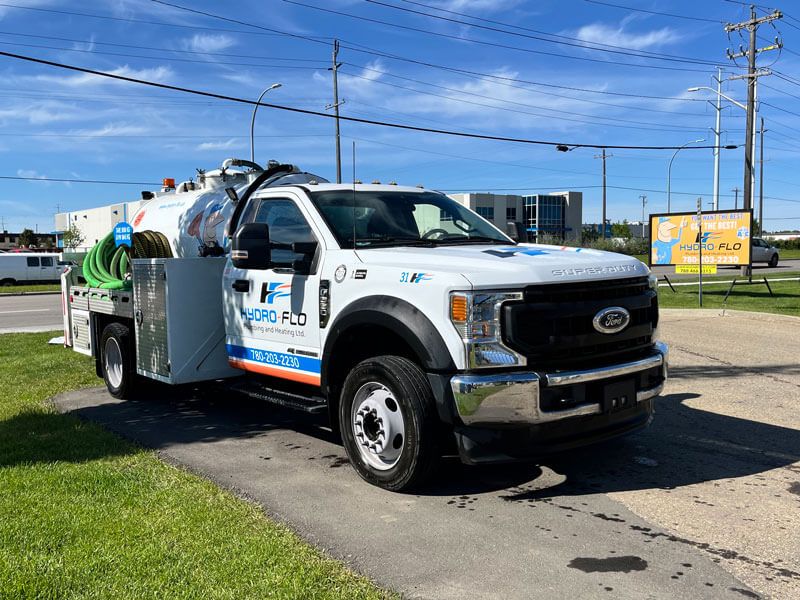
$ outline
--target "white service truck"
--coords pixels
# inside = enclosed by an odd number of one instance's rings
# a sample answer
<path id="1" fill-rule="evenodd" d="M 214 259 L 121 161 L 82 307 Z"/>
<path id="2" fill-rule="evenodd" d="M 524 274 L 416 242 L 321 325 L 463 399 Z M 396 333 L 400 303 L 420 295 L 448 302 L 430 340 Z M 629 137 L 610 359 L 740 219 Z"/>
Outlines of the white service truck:
<path id="1" fill-rule="evenodd" d="M 95 358 L 97 371 L 114 397 L 125 398 L 135 394 L 142 377 L 170 384 L 222 381 L 222 388 L 310 412 L 328 412 L 332 429 L 339 431 L 352 466 L 365 481 L 397 491 L 421 484 L 443 454 L 457 454 L 467 464 L 527 459 L 643 429 L 652 419 L 654 398 L 662 391 L 667 375 L 667 347 L 659 341 L 656 281 L 642 262 L 630 257 L 595 250 L 519 243 L 473 212 L 438 191 L 388 184 L 332 184 L 290 165 L 271 164 L 266 170 L 247 161 L 229 159 L 218 169 L 169 190 L 145 193 L 151 198 L 132 219 L 135 230 L 161 231 L 170 242 L 173 258 L 131 260 L 131 291 L 92 288 L 81 284 L 79 268 L 64 276 L 66 344 Z"/>

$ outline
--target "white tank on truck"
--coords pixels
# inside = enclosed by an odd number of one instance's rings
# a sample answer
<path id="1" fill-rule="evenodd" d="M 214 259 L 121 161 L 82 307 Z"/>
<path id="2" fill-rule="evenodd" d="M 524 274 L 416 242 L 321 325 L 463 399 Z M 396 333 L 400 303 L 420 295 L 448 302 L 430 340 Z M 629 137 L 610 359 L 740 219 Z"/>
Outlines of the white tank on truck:
<path id="1" fill-rule="evenodd" d="M 223 161 L 219 169 L 205 170 L 198 169 L 197 181 L 189 180 L 176 185 L 173 180 L 165 179 L 163 189 L 158 192 L 143 192 L 143 199 L 147 200 L 132 217 L 131 223 L 135 232 L 154 231 L 164 234 L 169 241 L 174 257 L 183 258 L 202 256 L 220 256 L 228 253 L 230 247 L 228 225 L 236 205 L 236 199 L 241 197 L 247 189 L 265 170 L 259 165 L 243 159 L 230 158 Z M 295 168 L 290 172 L 283 172 L 266 181 L 260 185 L 304 183 L 314 180 L 320 183 L 328 183 L 325 179 Z M 269 168 L 278 164 L 270 161 Z M 236 194 L 228 192 L 231 187 Z"/>

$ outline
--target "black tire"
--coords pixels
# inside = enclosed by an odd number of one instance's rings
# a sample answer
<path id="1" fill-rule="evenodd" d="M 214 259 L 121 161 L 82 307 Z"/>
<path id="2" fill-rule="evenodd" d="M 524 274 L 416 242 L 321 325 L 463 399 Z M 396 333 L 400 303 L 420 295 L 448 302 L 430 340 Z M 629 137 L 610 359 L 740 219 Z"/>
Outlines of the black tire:
<path id="1" fill-rule="evenodd" d="M 100 368 L 109 393 L 114 397 L 120 399 L 128 399 L 132 397 L 134 390 L 135 373 L 134 368 L 134 351 L 133 342 L 129 328 L 121 323 L 111 323 L 105 327 L 101 336 L 99 352 L 100 358 Z"/>
<path id="2" fill-rule="evenodd" d="M 339 421 L 342 440 L 349 459 L 358 474 L 369 483 L 393 491 L 401 491 L 420 486 L 433 473 L 440 457 L 440 428 L 433 394 L 427 379 L 418 366 L 408 359 L 395 356 L 382 356 L 361 361 L 348 375 L 343 386 L 339 407 Z M 355 423 L 354 404 L 357 392 L 373 384 L 379 384 L 391 392 L 390 399 L 395 400 L 394 409 L 400 411 L 404 428 L 401 442 L 394 436 L 395 443 L 394 448 L 401 448 L 399 456 L 390 468 L 379 469 L 370 464 L 363 456 L 357 436 L 364 440 L 365 427 L 359 432 Z M 385 406 L 391 406 L 388 399 Z"/>
<path id="3" fill-rule="evenodd" d="M 0 286 L 12 286 L 16 284 L 18 282 L 12 278 L 5 278 L 7 279 L 0 280 Z"/>
<path id="4" fill-rule="evenodd" d="M 773 254 L 768 263 L 768 267 L 774 268 L 778 266 L 779 259 L 779 255 L 777 253 Z"/>

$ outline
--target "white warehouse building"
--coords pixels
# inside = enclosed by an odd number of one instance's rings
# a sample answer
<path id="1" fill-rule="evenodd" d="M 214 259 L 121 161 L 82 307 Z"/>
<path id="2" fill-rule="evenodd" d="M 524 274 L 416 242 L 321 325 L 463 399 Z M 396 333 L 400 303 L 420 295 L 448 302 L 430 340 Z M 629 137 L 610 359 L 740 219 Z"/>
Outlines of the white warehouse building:
<path id="1" fill-rule="evenodd" d="M 564 191 L 545 194 L 520 195 L 484 193 L 464 193 L 448 194 L 448 196 L 490 221 L 501 230 L 510 234 L 514 229 L 513 223 L 521 222 L 528 234 L 528 241 L 540 241 L 542 237 L 555 238 L 567 241 L 580 241 L 582 228 L 582 192 Z"/>
<path id="2" fill-rule="evenodd" d="M 55 214 L 55 222 L 56 244 L 58 248 L 64 248 L 63 235 L 70 225 L 76 226 L 81 232 L 84 238 L 82 245 L 75 248 L 76 252 L 86 252 L 110 232 L 117 223 L 129 220 L 146 200 L 125 202 L 93 208 L 68 212 L 59 213 Z"/>

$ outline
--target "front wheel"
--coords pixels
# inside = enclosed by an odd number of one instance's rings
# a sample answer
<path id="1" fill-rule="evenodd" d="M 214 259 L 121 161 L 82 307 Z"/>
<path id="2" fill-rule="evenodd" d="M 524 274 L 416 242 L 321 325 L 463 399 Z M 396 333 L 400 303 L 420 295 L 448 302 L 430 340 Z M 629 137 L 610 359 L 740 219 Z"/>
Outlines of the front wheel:
<path id="1" fill-rule="evenodd" d="M 420 484 L 432 473 L 439 458 L 438 421 L 432 391 L 424 373 L 410 360 L 395 356 L 382 356 L 364 360 L 353 369 L 344 382 L 339 410 L 339 421 L 344 446 L 352 465 L 360 476 L 369 483 L 394 491 L 405 490 Z"/>
<path id="2" fill-rule="evenodd" d="M 773 254 L 768 263 L 769 267 L 774 268 L 778 266 L 779 258 L 778 254 L 776 253 L 777 254 Z"/>

